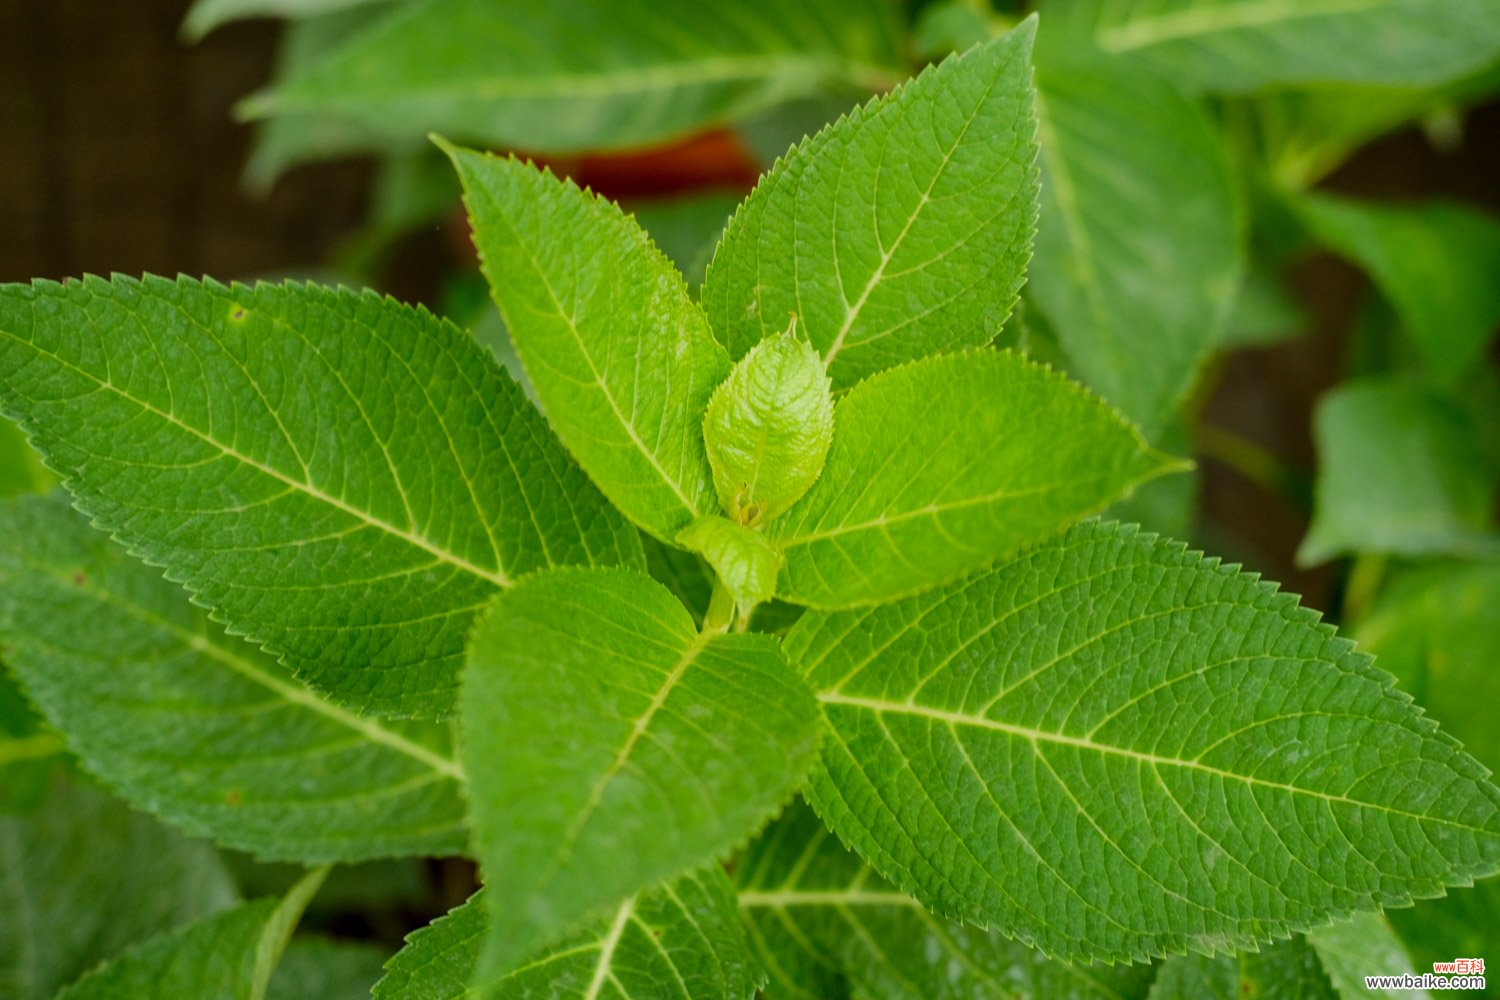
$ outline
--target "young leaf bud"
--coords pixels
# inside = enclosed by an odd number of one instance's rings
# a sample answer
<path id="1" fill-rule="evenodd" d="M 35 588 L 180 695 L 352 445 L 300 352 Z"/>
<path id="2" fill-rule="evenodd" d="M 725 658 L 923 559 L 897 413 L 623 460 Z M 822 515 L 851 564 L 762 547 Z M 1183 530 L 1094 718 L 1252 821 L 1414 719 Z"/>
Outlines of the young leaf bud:
<path id="1" fill-rule="evenodd" d="M 741 524 L 755 525 L 778 515 L 802 497 L 817 479 L 823 468 L 833 433 L 833 408 L 830 382 L 817 351 L 796 336 L 796 317 L 783 334 L 764 340 L 744 356 L 709 401 L 704 424 L 704 437 L 719 499 L 731 518 Z"/>
<path id="2" fill-rule="evenodd" d="M 755 606 L 773 597 L 781 559 L 781 553 L 760 532 L 717 515 L 707 515 L 698 519 L 680 532 L 677 539 L 680 544 L 704 557 L 734 598 L 741 614 L 747 614 Z"/>

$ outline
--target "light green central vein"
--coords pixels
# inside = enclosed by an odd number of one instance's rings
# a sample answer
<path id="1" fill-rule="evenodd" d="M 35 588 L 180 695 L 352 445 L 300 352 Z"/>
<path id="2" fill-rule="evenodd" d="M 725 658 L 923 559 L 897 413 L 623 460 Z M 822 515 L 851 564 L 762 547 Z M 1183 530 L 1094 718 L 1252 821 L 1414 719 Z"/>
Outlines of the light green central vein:
<path id="1" fill-rule="evenodd" d="M 589 986 L 584 996 L 584 1000 L 597 1000 L 605 981 L 611 977 L 610 967 L 612 963 L 613 956 L 634 909 L 634 897 L 621 906 L 607 934 L 602 943 L 598 963 Z"/>
<path id="2" fill-rule="evenodd" d="M 1381 812 L 1426 823 L 1435 823 L 1489 837 L 1495 837 L 1495 831 L 1446 818 L 1415 813 L 1349 797 L 1241 774 L 1208 765 L 1198 760 L 1167 757 L 1058 733 L 1044 731 L 976 716 L 913 704 L 846 695 L 832 690 L 817 695 L 822 703 L 858 708 L 881 714 L 900 714 L 916 716 L 940 722 L 950 727 L 965 726 L 987 729 L 1024 739 L 1033 744 L 1048 743 L 1069 746 L 1101 754 L 1124 757 L 1154 767 L 1170 767 L 1196 771 L 1241 783 Z"/>
<path id="3" fill-rule="evenodd" d="M 791 889 L 767 891 L 741 891 L 738 895 L 739 906 L 743 909 L 763 908 L 780 909 L 801 906 L 882 906 L 921 907 L 916 900 L 902 893 L 841 890 L 802 890 Z"/>
<path id="4" fill-rule="evenodd" d="M 1189 7 L 1170 14 L 1134 20 L 1119 27 L 1101 31 L 1098 38 L 1099 47 L 1112 52 L 1124 52 L 1160 43 L 1246 28 L 1271 26 L 1276 24 L 1342 14 L 1362 13 L 1395 6 L 1390 0 L 1323 0 L 1317 3 L 1306 0 L 1262 0 L 1234 5 Z"/>

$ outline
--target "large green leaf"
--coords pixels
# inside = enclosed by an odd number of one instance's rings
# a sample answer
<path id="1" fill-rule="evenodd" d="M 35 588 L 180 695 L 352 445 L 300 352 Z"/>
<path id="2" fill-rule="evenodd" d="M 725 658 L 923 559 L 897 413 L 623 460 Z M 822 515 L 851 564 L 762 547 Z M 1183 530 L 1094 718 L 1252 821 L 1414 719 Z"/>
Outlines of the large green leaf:
<path id="1" fill-rule="evenodd" d="M 1000 934 L 934 916 L 908 895 L 896 891 L 844 847 L 800 799 L 750 846 L 735 866 L 739 900 L 757 955 L 772 977 L 766 1000 L 818 1000 L 853 995 L 881 1000 L 1115 1000 L 1143 995 L 1154 971 L 1147 965 L 1073 967 L 1047 959 Z"/>
<path id="2" fill-rule="evenodd" d="M 88 787 L 54 786 L 38 812 L 23 818 L 0 818 L 0 995 L 10 1000 L 50 1000 L 59 989 L 93 967 L 138 942 L 234 905 L 236 890 L 210 846 L 187 840 Z"/>
<path id="3" fill-rule="evenodd" d="M 433 736 L 415 726 L 358 717 L 306 688 L 256 648 L 227 636 L 177 588 L 94 530 L 59 497 L 34 497 L 0 503 L 0 634 L 10 665 L 85 766 L 134 803 L 197 834 L 258 855 L 313 863 L 400 854 L 455 854 L 467 846 L 461 770 L 451 755 L 428 744 Z"/>
<path id="4" fill-rule="evenodd" d="M 1415 383 L 1395 377 L 1344 382 L 1320 401 L 1314 423 L 1319 461 L 1313 520 L 1298 552 L 1299 562 L 1312 565 L 1351 552 L 1380 552 L 1411 556 L 1435 554 L 1471 555 L 1500 552 L 1500 538 L 1492 528 L 1496 486 L 1494 462 L 1487 459 L 1479 431 L 1461 406 Z"/>
<path id="5" fill-rule="evenodd" d="M 1445 384 L 1456 383 L 1483 361 L 1485 349 L 1500 322 L 1500 219 L 1457 204 L 1438 202 L 1416 207 L 1399 207 L 1312 195 L 1301 197 L 1297 205 L 1319 239 L 1366 269 L 1391 303 L 1434 378 Z"/>
<path id="6" fill-rule="evenodd" d="M 1203 360 L 1217 345 L 1233 302 L 1241 268 L 1237 201 L 1223 142 L 1205 111 L 1166 81 L 1130 63 L 1071 55 L 1039 62 L 1037 111 L 1042 173 L 1042 204 L 1030 293 L 1051 323 L 1077 374 L 1139 424 L 1153 442 L 1187 394 Z"/>
<path id="7" fill-rule="evenodd" d="M 1126 526 L 1087 523 L 989 573 L 890 606 L 801 619 L 786 639 L 788 653 L 818 693 L 831 729 L 808 789 L 818 811 L 880 874 L 942 913 L 996 926 L 1063 960 L 1134 959 L 1187 949 L 1230 951 L 1349 915 L 1435 895 L 1500 869 L 1500 796 L 1484 768 L 1391 686 L 1391 678 L 1290 597 L 1246 574 Z"/>
<path id="8" fill-rule="evenodd" d="M 767 106 L 831 88 L 860 89 L 885 87 L 898 78 L 893 10 L 881 0 L 843 0 L 817 5 L 785 0 L 723 6 L 706 18 L 695 0 L 583 0 L 563 5 L 540 0 L 433 0 L 399 9 L 374 30 L 243 105 L 249 115 L 331 113 L 393 138 L 418 137 L 433 129 L 476 144 L 555 152 L 638 146 L 665 141 L 706 126 L 736 120 Z"/>
<path id="9" fill-rule="evenodd" d="M 1435 85 L 1476 71 L 1500 56 L 1500 8 L 1490 0 L 1243 0 L 1046 0 L 1041 9 L 1062 34 L 1085 34 L 1107 53 L 1139 56 L 1187 85 L 1218 92 L 1246 92 L 1274 84 L 1361 83 L 1396 85 Z"/>
<path id="10" fill-rule="evenodd" d="M 93 971 L 57 995 L 59 1000 L 175 1000 L 188 996 L 198 1000 L 264 1000 L 270 979 L 303 910 L 327 873 L 322 868 L 301 879 L 283 899 L 259 899 L 140 945 Z"/>
<path id="11" fill-rule="evenodd" d="M 986 565 L 1107 505 L 1137 484 L 1179 466 L 1146 448 L 1138 433 L 1098 399 L 1067 379 L 1014 353 L 982 350 L 925 359 L 872 377 L 845 394 L 836 407 L 834 441 L 821 477 L 804 499 L 765 529 L 786 554 L 777 593 L 785 599 L 816 607 L 837 608 L 901 597 Z"/>
<path id="12" fill-rule="evenodd" d="M 375 1000 L 460 1000 L 469 996 L 491 1000 L 548 1000 L 562 996 L 602 1000 L 751 1000 L 763 978 L 749 954 L 733 901 L 733 890 L 722 871 L 712 867 L 672 883 L 642 892 L 528 957 L 517 969 L 497 979 L 476 978 L 489 910 L 486 890 L 409 937 L 406 947 L 387 964 L 388 973 L 374 989 Z"/>
<path id="13" fill-rule="evenodd" d="M 475 850 L 496 897 L 482 974 L 507 971 L 529 951 L 584 916 L 727 852 L 757 830 L 802 780 L 817 743 L 816 705 L 772 636 L 699 633 L 688 613 L 664 586 L 631 571 L 570 569 L 535 575 L 504 596 L 473 633 L 463 698 L 463 758 L 468 771 Z"/>
<path id="14" fill-rule="evenodd" d="M 793 150 L 770 171 L 731 221 L 706 277 L 702 298 L 717 333 L 737 359 L 762 339 L 785 330 L 791 313 L 824 358 L 836 387 L 846 387 L 874 372 L 930 353 L 989 343 L 999 333 L 1022 285 L 1035 226 L 1037 189 L 1030 56 L 1035 22 L 1028 21 L 1010 34 L 947 60 L 894 92 L 862 107 Z"/>
<path id="15" fill-rule="evenodd" d="M 616 206 L 520 162 L 453 149 L 485 275 L 531 381 L 556 432 L 616 507 L 658 538 L 671 543 L 680 529 L 718 507 L 701 431 L 704 410 L 715 387 L 730 373 L 730 363 L 681 277 L 633 220 Z"/>
<path id="16" fill-rule="evenodd" d="M 443 715 L 452 708 L 465 635 L 477 611 L 497 589 L 530 570 L 558 564 L 640 561 L 638 539 L 566 457 L 519 389 L 463 330 L 375 295 L 294 285 L 225 286 L 186 279 L 90 279 L 65 285 L 47 282 L 0 287 L 0 409 L 19 420 L 93 521 L 188 588 L 236 633 L 268 647 L 306 679 L 350 708 L 384 714 Z"/>

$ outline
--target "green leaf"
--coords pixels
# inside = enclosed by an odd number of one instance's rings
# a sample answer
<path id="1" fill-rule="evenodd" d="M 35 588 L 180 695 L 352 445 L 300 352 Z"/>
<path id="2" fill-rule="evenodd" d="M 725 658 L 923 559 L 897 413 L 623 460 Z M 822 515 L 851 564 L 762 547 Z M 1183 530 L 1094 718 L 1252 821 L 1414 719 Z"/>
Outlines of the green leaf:
<path id="1" fill-rule="evenodd" d="M 1417 384 L 1394 377 L 1364 379 L 1344 383 L 1320 400 L 1313 423 L 1319 458 L 1313 519 L 1296 557 L 1301 564 L 1312 565 L 1352 552 L 1378 552 L 1411 556 L 1438 554 L 1470 555 L 1500 552 L 1500 537 L 1493 531 L 1492 514 L 1496 489 L 1493 462 L 1487 460 L 1478 430 L 1461 406 Z"/>
<path id="2" fill-rule="evenodd" d="M 196 0 L 183 20 L 182 32 L 188 39 L 196 41 L 223 24 L 249 18 L 268 18 L 305 19 L 354 8 L 388 3 L 392 0 Z"/>
<path id="3" fill-rule="evenodd" d="M 311 937 L 292 939 L 275 971 L 266 994 L 266 1000 L 369 1000 L 372 986 L 381 978 L 385 950 L 367 943 Z"/>
<path id="4" fill-rule="evenodd" d="M 1415 974 L 1413 963 L 1384 915 L 1366 912 L 1351 920 L 1309 932 L 1307 942 L 1316 953 L 1335 993 L 1343 1000 L 1364 1000 L 1372 994 L 1394 997 L 1428 997 L 1426 991 L 1384 990 L 1366 990 L 1364 976 Z"/>
<path id="5" fill-rule="evenodd" d="M 1147 449 L 1135 429 L 1080 386 L 1013 353 L 982 350 L 925 359 L 875 376 L 846 393 L 836 407 L 834 441 L 822 476 L 803 500 L 765 529 L 786 555 L 777 594 L 788 600 L 822 608 L 845 607 L 903 596 L 978 569 L 1105 506 L 1139 483 L 1181 466 Z"/>
<path id="6" fill-rule="evenodd" d="M 1456 563 L 1425 567 L 1398 576 L 1383 591 L 1371 612 L 1357 624 L 1360 642 L 1379 658 L 1380 666 L 1395 675 L 1399 685 L 1443 723 L 1471 754 L 1492 771 L 1500 771 L 1500 727 L 1494 726 L 1492 706 L 1500 702 L 1500 635 L 1496 617 L 1500 604 L 1500 562 Z"/>
<path id="7" fill-rule="evenodd" d="M 495 591 L 532 569 L 567 563 L 640 562 L 638 539 L 569 461 L 517 387 L 466 333 L 427 314 L 375 296 L 294 284 L 245 286 L 178 280 L 86 279 L 80 283 L 0 287 L 0 409 L 19 420 L 93 522 L 188 589 L 235 633 L 262 645 L 344 706 L 376 714 L 441 715 L 451 711 L 465 636 L 475 615 Z"/>
<path id="8" fill-rule="evenodd" d="M 1035 22 L 1028 21 L 1008 35 L 947 60 L 886 96 L 871 102 L 794 149 L 767 174 L 730 223 L 706 277 L 702 300 L 716 331 L 737 359 L 762 340 L 783 331 L 793 313 L 821 355 L 837 388 L 845 388 L 872 373 L 929 354 L 986 344 L 994 339 L 1013 307 L 1022 283 L 1035 227 L 1037 190 L 1030 57 Z"/>
<path id="9" fill-rule="evenodd" d="M 999 933 L 934 916 L 909 896 L 895 890 L 838 842 L 800 799 L 747 849 L 735 868 L 740 903 L 756 953 L 773 978 L 766 1000 L 821 999 L 854 995 L 878 1000 L 968 1000 L 981 997 L 999 1000 L 1116 1000 L 1143 995 L 1154 971 L 1147 965 L 1073 967 L 1049 960 Z"/>
<path id="10" fill-rule="evenodd" d="M 712 391 L 730 372 L 730 363 L 678 273 L 632 219 L 615 206 L 523 162 L 447 148 L 460 175 L 485 275 L 535 390 L 559 436 L 614 505 L 658 539 L 669 542 L 696 518 L 717 508 L 702 437 L 702 417 Z"/>
<path id="11" fill-rule="evenodd" d="M 487 922 L 486 890 L 409 938 L 406 947 L 387 964 L 388 973 L 374 991 L 375 1000 L 455 1000 L 478 995 L 494 1000 L 533 1000 L 569 996 L 603 1000 L 751 1000 L 762 978 L 749 955 L 733 901 L 733 891 L 722 871 L 712 867 L 671 884 L 647 890 L 529 957 L 519 968 L 496 981 L 474 982 Z"/>
<path id="12" fill-rule="evenodd" d="M 1198 955 L 1175 957 L 1164 963 L 1149 995 L 1150 1000 L 1339 1000 L 1315 952 L 1303 938 L 1298 938 L 1266 946 L 1262 950 L 1241 955 L 1209 957 Z"/>
<path id="13" fill-rule="evenodd" d="M 1125 960 L 1186 950 L 1233 950 L 1361 912 L 1435 895 L 1500 869 L 1500 795 L 1485 770 L 1316 615 L 1256 578 L 1129 527 L 1088 522 L 992 571 L 897 604 L 833 615 L 808 614 L 791 630 L 785 647 L 822 701 L 830 732 L 809 785 L 810 800 L 837 833 L 888 879 L 941 913 L 997 927 L 1064 961 Z"/>
<path id="14" fill-rule="evenodd" d="M 1442 384 L 1453 385 L 1483 362 L 1485 349 L 1500 322 L 1500 221 L 1487 214 L 1457 204 L 1438 202 L 1416 207 L 1400 207 L 1306 194 L 1296 204 L 1316 235 L 1336 251 L 1366 269 L 1393 306 L 1431 373 Z"/>
<path id="15" fill-rule="evenodd" d="M 1500 9 L 1490 0 L 1300 0 L 1294 3 L 1283 0 L 1048 0 L 1043 6 L 1050 27 L 1058 28 L 1060 38 L 1084 33 L 1107 53 L 1140 57 L 1186 85 L 1217 92 L 1244 93 L 1271 85 L 1322 83 L 1436 84 L 1476 71 L 1500 56 Z"/>
<path id="16" fill-rule="evenodd" d="M 1500 878 L 1490 878 L 1468 889 L 1456 891 L 1441 899 L 1421 901 L 1414 908 L 1391 911 L 1388 916 L 1418 970 L 1429 971 L 1435 962 L 1447 962 L 1459 957 L 1485 957 L 1493 955 L 1496 927 L 1500 927 Z"/>
<path id="17" fill-rule="evenodd" d="M 317 863 L 404 854 L 457 854 L 467 845 L 461 769 L 450 754 L 427 744 L 446 733 L 358 717 L 295 681 L 270 657 L 224 633 L 155 570 L 129 558 L 57 497 L 32 497 L 0 504 L 0 634 L 13 670 L 85 766 L 138 806 L 201 836 L 266 857 Z"/>
<path id="18" fill-rule="evenodd" d="M 30 813 L 45 798 L 54 768 L 61 762 L 64 746 L 63 739 L 46 727 L 45 721 L 22 692 L 12 672 L 4 662 L 0 662 L 0 813 Z M 0 638 L 0 656 L 9 654 Z"/>
<path id="19" fill-rule="evenodd" d="M 795 318 L 784 333 L 759 343 L 739 361 L 709 401 L 702 430 L 719 502 L 735 521 L 753 526 L 777 517 L 804 495 L 822 472 L 834 430 L 831 385 L 816 351 L 798 336 Z"/>
<path id="20" fill-rule="evenodd" d="M 706 19 L 694 0 L 588 0 L 562 5 L 532 0 L 435 0 L 399 8 L 374 31 L 241 106 L 248 115 L 332 114 L 393 138 L 418 137 L 433 129 L 476 144 L 552 153 L 654 145 L 708 126 L 737 120 L 763 108 L 830 88 L 871 89 L 889 85 L 896 77 L 899 56 L 891 7 L 879 0 L 843 0 L 811 7 L 796 0 L 767 0 Z"/>
<path id="21" fill-rule="evenodd" d="M 1031 296 L 1049 319 L 1078 376 L 1133 418 L 1153 442 L 1188 393 L 1203 361 L 1217 345 L 1234 300 L 1241 269 L 1238 205 L 1223 140 L 1206 112 L 1164 80 L 1131 64 L 1071 54 L 1039 61 L 1037 111 L 1042 173 L 1042 204 L 1031 276 Z"/>
<path id="22" fill-rule="evenodd" d="M 185 923 L 222 911 L 236 902 L 235 891 L 216 854 L 207 844 L 188 840 L 92 789 L 58 784 L 35 814 L 24 818 L 0 817 L 0 995 L 10 1000 L 50 1000 L 58 990 L 100 962 L 141 941 Z"/>
<path id="23" fill-rule="evenodd" d="M 573 570 L 537 574 L 504 596 L 473 633 L 463 698 L 464 763 L 468 771 L 475 852 L 500 904 L 492 907 L 483 974 L 508 971 L 529 952 L 581 918 L 648 886 L 723 855 L 754 832 L 800 783 L 816 747 L 815 705 L 772 636 L 698 633 L 689 615 L 663 586 L 628 570 Z"/>
<path id="24" fill-rule="evenodd" d="M 58 994 L 57 1000 L 173 1000 L 188 996 L 200 1000 L 263 1000 L 273 971 L 299 918 L 327 871 L 321 868 L 306 875 L 282 900 L 257 900 L 144 943 L 94 971 Z"/>

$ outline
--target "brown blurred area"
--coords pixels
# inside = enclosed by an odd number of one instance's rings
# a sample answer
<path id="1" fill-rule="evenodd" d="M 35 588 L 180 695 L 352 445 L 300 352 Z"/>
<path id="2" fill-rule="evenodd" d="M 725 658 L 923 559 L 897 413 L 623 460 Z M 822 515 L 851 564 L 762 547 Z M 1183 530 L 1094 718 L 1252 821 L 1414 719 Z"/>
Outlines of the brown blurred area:
<path id="1" fill-rule="evenodd" d="M 232 121 L 232 103 L 268 79 L 277 28 L 266 21 L 234 24 L 189 47 L 176 33 L 188 0 L 0 0 L 0 281 L 118 271 L 244 278 L 315 269 L 364 216 L 370 169 L 355 163 L 321 164 L 292 170 L 266 198 L 244 193 L 240 178 L 252 130 Z M 1275 347 L 1243 350 L 1227 360 L 1202 418 L 1274 452 L 1293 469 L 1309 475 L 1315 463 L 1308 425 L 1316 398 L 1339 379 L 1348 324 L 1367 286 L 1357 271 L 1323 256 L 1298 265 L 1291 282 L 1314 318 L 1313 334 Z M 1440 154 L 1414 129 L 1374 144 L 1329 180 L 1329 186 L 1358 195 L 1411 198 L 1440 193 L 1500 210 L 1500 103 L 1470 114 L 1461 148 Z M 1232 542 L 1225 554 L 1282 581 L 1316 607 L 1328 608 L 1337 591 L 1338 567 L 1303 572 L 1291 560 L 1305 527 L 1306 512 L 1211 459 L 1203 459 L 1203 499 L 1207 518 Z M 408 242 L 387 273 L 387 291 L 406 298 L 431 296 L 435 273 L 453 256 L 452 242 L 430 232 Z"/>

